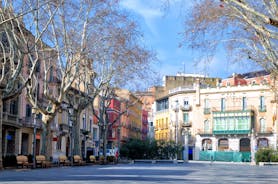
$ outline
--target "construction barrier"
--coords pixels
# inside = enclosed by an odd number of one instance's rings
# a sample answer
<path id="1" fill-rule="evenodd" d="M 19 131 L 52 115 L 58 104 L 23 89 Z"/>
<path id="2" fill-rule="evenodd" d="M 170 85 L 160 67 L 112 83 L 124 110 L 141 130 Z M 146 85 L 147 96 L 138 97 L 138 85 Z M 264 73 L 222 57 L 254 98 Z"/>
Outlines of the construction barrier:
<path id="1" fill-rule="evenodd" d="M 235 162 L 250 162 L 251 152 L 239 152 L 221 151 L 200 151 L 199 158 L 199 160 L 206 161 L 218 161 Z"/>

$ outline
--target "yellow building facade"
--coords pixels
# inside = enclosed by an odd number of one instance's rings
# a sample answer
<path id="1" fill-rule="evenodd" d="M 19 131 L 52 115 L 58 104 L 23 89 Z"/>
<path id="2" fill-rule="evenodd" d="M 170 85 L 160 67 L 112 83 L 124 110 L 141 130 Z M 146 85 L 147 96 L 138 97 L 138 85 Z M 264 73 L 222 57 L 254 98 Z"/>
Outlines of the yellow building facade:
<path id="1" fill-rule="evenodd" d="M 161 111 L 157 113 L 156 112 L 155 121 L 155 138 L 156 140 L 160 140 L 169 141 L 171 137 L 170 138 L 169 119 L 170 119 L 169 114 L 169 110 L 163 110 L 165 111 Z"/>

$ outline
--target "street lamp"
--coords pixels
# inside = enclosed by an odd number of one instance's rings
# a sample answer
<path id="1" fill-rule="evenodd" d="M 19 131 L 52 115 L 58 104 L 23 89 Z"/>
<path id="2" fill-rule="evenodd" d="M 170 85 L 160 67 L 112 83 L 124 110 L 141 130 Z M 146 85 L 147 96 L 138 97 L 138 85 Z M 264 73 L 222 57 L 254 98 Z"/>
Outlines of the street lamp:
<path id="1" fill-rule="evenodd" d="M 255 164 L 255 159 L 256 145 L 256 139 L 254 129 L 253 127 L 251 130 L 251 136 L 250 134 L 251 138 L 251 142 L 250 140 L 251 144 L 250 142 L 251 146 L 251 161 L 250 159 L 251 163 L 251 164 Z"/>
<path id="2" fill-rule="evenodd" d="M 178 129 L 177 131 L 178 127 L 178 119 L 179 107 L 179 103 L 177 99 L 176 101 L 175 104 L 176 102 L 174 109 L 173 109 L 175 113 L 175 117 L 176 115 L 175 120 L 175 143 L 177 147 L 178 144 Z M 175 156 L 176 158 L 175 159 L 177 160 L 177 152 Z"/>
<path id="3" fill-rule="evenodd" d="M 72 139 L 73 141 L 72 136 L 72 124 L 73 114 L 73 110 L 72 106 L 68 106 L 68 113 L 69 117 L 68 121 L 69 131 L 69 135 L 70 139 L 69 137 L 70 145 L 70 160 L 72 166 L 73 164 L 73 148 L 72 141 L 73 143 Z"/>
<path id="4" fill-rule="evenodd" d="M 184 137 L 184 147 L 183 156 L 184 162 L 188 162 L 188 144 L 189 132 L 187 128 L 184 128 L 182 134 Z"/>
<path id="5" fill-rule="evenodd" d="M 116 155 L 117 162 L 118 160 L 118 159 L 120 151 L 120 143 L 121 129 L 121 125 L 120 125 L 117 127 L 118 131 L 118 146 L 117 151 L 115 157 Z"/>

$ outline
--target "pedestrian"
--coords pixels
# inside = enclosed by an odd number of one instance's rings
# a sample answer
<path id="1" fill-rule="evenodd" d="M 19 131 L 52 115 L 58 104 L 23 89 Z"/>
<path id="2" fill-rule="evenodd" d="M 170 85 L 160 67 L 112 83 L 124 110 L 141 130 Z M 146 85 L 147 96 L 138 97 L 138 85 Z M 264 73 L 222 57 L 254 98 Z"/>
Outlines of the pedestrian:
<path id="1" fill-rule="evenodd" d="M 118 162 L 119 153 L 117 149 L 115 156 L 116 157 L 116 161 Z"/>

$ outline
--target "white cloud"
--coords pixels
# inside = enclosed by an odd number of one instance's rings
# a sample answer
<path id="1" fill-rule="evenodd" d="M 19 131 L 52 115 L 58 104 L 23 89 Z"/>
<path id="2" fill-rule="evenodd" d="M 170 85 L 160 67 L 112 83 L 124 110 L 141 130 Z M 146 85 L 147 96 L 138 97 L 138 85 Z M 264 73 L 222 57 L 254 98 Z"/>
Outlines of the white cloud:
<path id="1" fill-rule="evenodd" d="M 152 34 L 157 35 L 157 31 L 155 25 L 155 20 L 163 16 L 163 12 L 160 10 L 159 6 L 151 6 L 155 3 L 153 2 L 158 2 L 154 0 L 145 1 L 139 0 L 124 0 L 120 3 L 123 7 L 132 11 L 139 15 L 139 16 L 143 18 L 145 23 L 152 33 Z"/>

